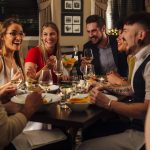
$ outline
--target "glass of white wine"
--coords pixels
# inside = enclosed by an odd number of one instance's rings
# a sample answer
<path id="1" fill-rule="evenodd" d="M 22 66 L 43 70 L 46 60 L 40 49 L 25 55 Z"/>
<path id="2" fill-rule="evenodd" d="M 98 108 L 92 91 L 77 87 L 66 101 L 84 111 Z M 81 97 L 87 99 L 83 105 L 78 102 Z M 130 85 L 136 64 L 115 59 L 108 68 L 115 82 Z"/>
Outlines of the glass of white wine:
<path id="1" fill-rule="evenodd" d="M 43 69 L 41 72 L 39 79 L 39 86 L 47 93 L 49 88 L 53 83 L 52 75 L 51 74 L 51 70 L 47 69 Z"/>
<path id="2" fill-rule="evenodd" d="M 54 72 L 57 76 L 57 85 L 59 83 L 60 79 L 63 74 L 64 69 L 63 65 L 62 60 L 57 60 L 54 66 L 53 70 Z"/>

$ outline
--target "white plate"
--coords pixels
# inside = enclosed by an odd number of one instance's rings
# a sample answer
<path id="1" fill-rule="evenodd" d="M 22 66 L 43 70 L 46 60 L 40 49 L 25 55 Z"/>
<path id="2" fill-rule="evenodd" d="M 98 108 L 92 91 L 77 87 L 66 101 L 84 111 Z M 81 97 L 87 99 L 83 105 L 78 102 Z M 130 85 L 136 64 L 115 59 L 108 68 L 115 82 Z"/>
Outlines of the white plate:
<path id="1" fill-rule="evenodd" d="M 48 92 L 49 91 L 55 91 L 59 89 L 59 86 L 57 85 L 53 85 L 49 86 Z"/>
<path id="2" fill-rule="evenodd" d="M 46 104 L 57 102 L 61 100 L 61 97 L 59 95 L 47 93 L 42 93 L 42 97 L 45 96 L 44 99 L 48 102 Z M 15 103 L 21 104 L 25 104 L 25 100 L 28 94 L 21 94 L 23 95 L 18 95 L 11 98 L 11 101 Z"/>
<path id="3" fill-rule="evenodd" d="M 90 95 L 87 93 L 85 94 L 78 94 L 71 97 L 74 98 L 81 98 L 81 99 L 86 97 Z"/>
<path id="4" fill-rule="evenodd" d="M 119 99 L 117 97 L 112 95 L 104 94 L 106 96 L 110 99 L 113 100 L 117 101 Z"/>

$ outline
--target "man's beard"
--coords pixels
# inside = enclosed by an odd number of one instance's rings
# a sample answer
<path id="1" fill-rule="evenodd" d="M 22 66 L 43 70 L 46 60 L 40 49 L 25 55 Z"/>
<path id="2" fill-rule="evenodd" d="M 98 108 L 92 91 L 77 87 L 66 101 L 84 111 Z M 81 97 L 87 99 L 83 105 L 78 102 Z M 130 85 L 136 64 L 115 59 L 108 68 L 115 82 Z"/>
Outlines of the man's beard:
<path id="1" fill-rule="evenodd" d="M 96 37 L 94 36 L 90 38 L 91 42 L 96 45 L 100 44 L 102 42 L 103 38 L 103 36 L 100 37 L 96 43 L 93 43 L 91 39 Z"/>

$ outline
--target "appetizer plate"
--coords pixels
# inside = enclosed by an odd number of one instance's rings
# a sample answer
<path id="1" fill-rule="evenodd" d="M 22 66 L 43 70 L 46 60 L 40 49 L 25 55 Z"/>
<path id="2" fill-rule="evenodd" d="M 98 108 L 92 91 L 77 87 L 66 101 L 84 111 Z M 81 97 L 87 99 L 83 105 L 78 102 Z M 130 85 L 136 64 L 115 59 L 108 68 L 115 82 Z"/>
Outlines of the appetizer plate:
<path id="1" fill-rule="evenodd" d="M 44 97 L 43 102 L 45 103 L 43 104 L 48 104 L 60 101 L 61 100 L 61 96 L 54 94 L 46 93 L 42 93 L 42 97 Z M 17 95 L 11 98 L 11 101 L 15 103 L 21 104 L 25 104 L 25 100 L 28 94 L 23 94 L 21 95 Z"/>

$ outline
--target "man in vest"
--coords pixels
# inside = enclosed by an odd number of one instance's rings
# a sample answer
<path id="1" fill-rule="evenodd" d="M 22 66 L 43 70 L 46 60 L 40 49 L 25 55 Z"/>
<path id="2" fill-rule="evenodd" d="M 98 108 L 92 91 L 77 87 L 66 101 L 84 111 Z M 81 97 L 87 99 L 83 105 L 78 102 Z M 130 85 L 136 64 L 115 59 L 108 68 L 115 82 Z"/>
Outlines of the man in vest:
<path id="1" fill-rule="evenodd" d="M 90 92 L 92 101 L 97 105 L 106 109 L 112 111 L 130 118 L 130 123 L 127 129 L 121 133 L 99 138 L 86 141 L 79 146 L 78 150 L 99 150 L 97 149 L 104 150 L 120 150 L 124 149 L 133 150 L 139 150 L 144 143 L 144 125 L 145 115 L 147 111 L 150 98 L 150 13 L 143 12 L 141 13 L 137 13 L 127 17 L 124 23 L 123 33 L 123 37 L 127 43 L 129 49 L 128 53 L 134 55 L 136 58 L 135 64 L 132 76 L 131 83 L 133 93 L 132 98 L 129 103 L 125 103 L 120 101 L 114 101 L 107 98 L 104 94 L 100 92 L 98 88 L 95 88 Z"/>

